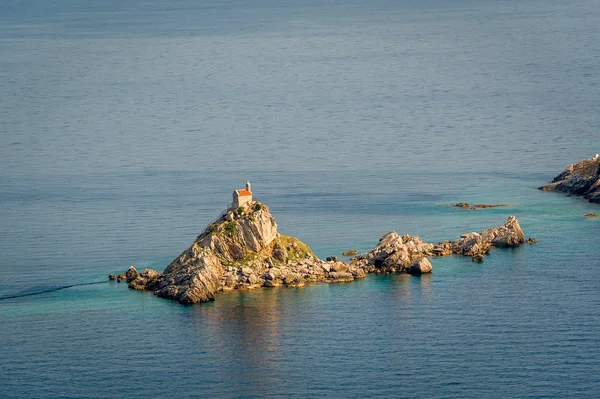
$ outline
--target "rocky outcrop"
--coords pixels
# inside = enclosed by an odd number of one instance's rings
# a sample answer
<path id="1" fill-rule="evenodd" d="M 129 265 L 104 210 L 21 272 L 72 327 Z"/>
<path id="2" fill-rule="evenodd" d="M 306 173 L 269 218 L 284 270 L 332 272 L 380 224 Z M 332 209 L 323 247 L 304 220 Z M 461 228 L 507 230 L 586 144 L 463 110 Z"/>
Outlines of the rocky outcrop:
<path id="1" fill-rule="evenodd" d="M 583 160 L 566 168 L 562 173 L 555 177 L 549 185 L 538 188 L 545 191 L 557 191 L 570 194 L 581 195 L 590 202 L 595 203 L 600 203 L 600 157 L 597 153 L 593 158 Z"/>
<path id="2" fill-rule="evenodd" d="M 399 236 L 397 232 L 393 231 L 384 235 L 374 249 L 365 255 L 359 256 L 353 264 L 363 268 L 372 269 L 380 273 L 398 272 L 405 271 L 415 258 L 433 255 L 433 251 L 434 245 L 425 242 L 417 236 Z"/>
<path id="3" fill-rule="evenodd" d="M 267 206 L 253 201 L 248 208 L 240 208 L 226 212 L 204 230 L 189 247 L 169 264 L 162 273 L 147 268 L 139 273 L 132 265 L 122 277 L 127 280 L 131 289 L 153 291 L 157 296 L 177 300 L 184 304 L 212 301 L 217 292 L 236 289 L 251 289 L 259 287 L 301 287 L 310 282 L 347 282 L 362 278 L 372 272 L 380 273 L 403 272 L 418 275 L 432 272 L 432 265 L 426 257 L 456 254 L 471 256 L 486 253 L 490 246 L 506 246 L 519 245 L 525 238 L 515 218 L 511 216 L 505 225 L 486 230 L 480 234 L 470 233 L 453 242 L 445 241 L 435 245 L 423 241 L 418 236 L 400 235 L 393 231 L 383 236 L 373 250 L 346 263 L 333 256 L 324 261 L 316 257 L 307 245 L 292 237 L 279 235 L 277 225 Z"/>
<path id="4" fill-rule="evenodd" d="M 482 240 L 496 247 L 515 247 L 525 242 L 525 236 L 515 216 L 510 216 L 504 225 L 496 227 L 486 230 L 481 233 Z"/>
<path id="5" fill-rule="evenodd" d="M 417 236 L 410 236 L 406 235 L 401 237 L 394 231 L 388 233 L 382 237 L 376 247 L 369 253 L 359 256 L 354 263 L 367 270 L 381 273 L 406 271 L 417 260 L 430 256 L 444 256 L 453 254 L 458 255 L 469 256 L 476 261 L 483 261 L 483 255 L 488 253 L 491 247 L 513 247 L 524 243 L 525 239 L 516 217 L 510 216 L 504 225 L 491 228 L 479 233 L 474 232 L 463 235 L 456 241 L 444 241 L 434 245 L 423 241 Z"/>

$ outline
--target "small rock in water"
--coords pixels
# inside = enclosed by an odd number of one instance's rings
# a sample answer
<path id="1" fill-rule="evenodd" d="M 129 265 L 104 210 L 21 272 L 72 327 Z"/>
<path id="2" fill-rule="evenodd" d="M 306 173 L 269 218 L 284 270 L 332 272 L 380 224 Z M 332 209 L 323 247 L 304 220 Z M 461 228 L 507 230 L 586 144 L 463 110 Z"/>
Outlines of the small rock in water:
<path id="1" fill-rule="evenodd" d="M 472 261 L 475 262 L 480 263 L 484 261 L 484 255 L 480 254 L 477 254 L 472 256 Z"/>
<path id="2" fill-rule="evenodd" d="M 115 280 L 117 280 L 117 276 L 113 274 L 109 274 L 108 279 L 112 281 Z"/>
<path id="3" fill-rule="evenodd" d="M 536 244 L 537 242 L 536 238 L 530 237 L 526 240 L 526 243 L 531 244 Z"/>
<path id="4" fill-rule="evenodd" d="M 594 218 L 598 217 L 598 214 L 594 213 L 589 213 L 585 215 L 585 217 L 590 218 Z"/>
<path id="5" fill-rule="evenodd" d="M 424 257 L 417 260 L 410 265 L 406 270 L 407 273 L 415 275 L 418 275 L 426 273 L 431 273 L 432 271 L 432 266 L 428 259 Z"/>
<path id="6" fill-rule="evenodd" d="M 349 251 L 345 251 L 341 254 L 344 256 L 349 256 L 356 255 L 358 254 L 358 250 L 347 250 Z"/>

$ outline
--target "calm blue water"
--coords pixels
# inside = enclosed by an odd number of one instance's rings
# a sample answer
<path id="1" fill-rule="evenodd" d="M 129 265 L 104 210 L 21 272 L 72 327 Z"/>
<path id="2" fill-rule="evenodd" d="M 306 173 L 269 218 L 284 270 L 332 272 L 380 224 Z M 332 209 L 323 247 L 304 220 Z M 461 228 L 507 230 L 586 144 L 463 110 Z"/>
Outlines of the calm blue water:
<path id="1" fill-rule="evenodd" d="M 370 1 L 349 0 L 151 1 L 0 0 L 0 398 L 204 397 L 227 398 L 297 397 L 382 398 L 596 398 L 600 396 L 600 221 L 582 217 L 600 208 L 579 199 L 535 190 L 573 162 L 600 152 L 600 4 L 596 1 Z M 122 272 L 130 265 L 164 269 L 230 201 L 231 191 L 251 179 L 255 196 L 270 206 L 282 233 L 297 236 L 323 257 L 348 249 L 371 250 L 381 235 L 393 229 L 434 242 L 503 223 L 510 214 L 516 215 L 527 235 L 538 238 L 536 246 L 494 252 L 480 265 L 459 257 L 433 259 L 434 273 L 425 277 L 371 276 L 354 283 L 219 294 L 215 302 L 187 307 L 105 281 L 108 273 Z M 507 203 L 507 208 L 470 211 L 443 206 L 457 202 Z"/>

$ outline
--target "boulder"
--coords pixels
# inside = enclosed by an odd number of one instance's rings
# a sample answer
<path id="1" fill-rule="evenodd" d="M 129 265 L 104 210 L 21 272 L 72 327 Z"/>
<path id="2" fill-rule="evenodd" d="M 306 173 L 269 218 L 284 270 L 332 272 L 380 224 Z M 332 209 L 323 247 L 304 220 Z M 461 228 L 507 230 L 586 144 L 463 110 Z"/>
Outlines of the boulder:
<path id="1" fill-rule="evenodd" d="M 432 272 L 432 266 L 428 259 L 424 257 L 416 260 L 410 265 L 408 267 L 406 270 L 407 273 L 414 275 L 419 275 Z"/>
<path id="2" fill-rule="evenodd" d="M 475 262 L 480 263 L 484 261 L 484 255 L 482 254 L 477 254 L 472 256 L 472 261 Z"/>

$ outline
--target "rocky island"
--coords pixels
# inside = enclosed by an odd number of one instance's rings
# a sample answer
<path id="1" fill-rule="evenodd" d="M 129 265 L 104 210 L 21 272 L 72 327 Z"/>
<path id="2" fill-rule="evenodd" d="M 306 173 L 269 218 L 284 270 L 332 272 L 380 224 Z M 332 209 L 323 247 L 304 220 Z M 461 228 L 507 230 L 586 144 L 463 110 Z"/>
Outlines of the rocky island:
<path id="1" fill-rule="evenodd" d="M 525 242 L 525 238 L 516 218 L 511 215 L 505 224 L 478 233 L 474 232 L 463 235 L 457 241 L 444 241 L 437 244 L 426 243 L 417 236 L 401 236 L 394 231 L 385 234 L 371 252 L 355 257 L 349 264 L 335 259 L 324 261 L 315 256 L 309 247 L 296 238 L 278 234 L 276 222 L 267 206 L 252 199 L 250 190 L 236 190 L 232 206 L 205 229 L 187 249 L 170 263 L 161 274 L 148 268 L 139 273 L 132 265 L 124 275 L 131 289 L 151 291 L 160 297 L 177 300 L 181 303 L 188 304 L 213 300 L 218 291 L 282 286 L 299 287 L 308 282 L 346 282 L 365 277 L 369 273 L 403 272 L 417 275 L 432 272 L 432 266 L 427 258 L 454 254 L 472 257 L 474 261 L 481 261 L 492 247 L 515 247 Z"/>
<path id="2" fill-rule="evenodd" d="M 593 158 L 583 160 L 566 168 L 562 173 L 555 177 L 551 183 L 538 188 L 541 190 L 548 191 L 556 191 L 570 194 L 581 195 L 590 202 L 595 203 L 600 203 L 600 155 L 596 154 Z"/>

